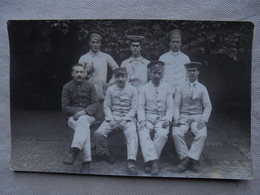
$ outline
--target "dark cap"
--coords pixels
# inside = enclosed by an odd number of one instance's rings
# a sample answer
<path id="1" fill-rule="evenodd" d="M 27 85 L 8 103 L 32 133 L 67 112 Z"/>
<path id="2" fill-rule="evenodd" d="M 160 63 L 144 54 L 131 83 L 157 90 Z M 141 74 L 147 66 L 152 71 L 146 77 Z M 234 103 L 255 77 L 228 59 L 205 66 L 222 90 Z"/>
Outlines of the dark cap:
<path id="1" fill-rule="evenodd" d="M 127 36 L 127 37 L 130 42 L 130 43 L 135 42 L 143 43 L 141 42 L 143 41 L 145 37 L 144 36 L 136 35 L 131 35 Z"/>
<path id="2" fill-rule="evenodd" d="M 194 68 L 199 69 L 202 65 L 202 63 L 198 62 L 192 62 L 188 63 L 184 64 L 184 65 L 187 69 L 189 68 L 196 69 Z"/>
<path id="3" fill-rule="evenodd" d="M 161 70 L 164 66 L 164 62 L 160 61 L 154 61 L 150 63 L 147 65 L 147 68 L 151 69 L 149 70 L 160 69 Z"/>
<path id="4" fill-rule="evenodd" d="M 175 37 L 180 38 L 182 38 L 182 31 L 177 29 L 174 30 L 173 29 L 170 33 L 169 31 L 169 35 L 167 36 L 169 36 L 169 40 L 173 39 L 171 38 L 177 38 Z"/>
<path id="5" fill-rule="evenodd" d="M 126 67 L 118 67 L 120 68 L 115 68 L 113 72 L 115 76 L 116 75 L 121 73 L 122 74 L 127 74 L 127 72 Z"/>
<path id="6" fill-rule="evenodd" d="M 89 35 L 89 39 L 92 39 L 90 38 L 94 37 L 100 41 L 102 41 L 102 38 L 103 36 L 101 32 L 96 30 L 92 30 L 94 31 L 90 31 Z"/>

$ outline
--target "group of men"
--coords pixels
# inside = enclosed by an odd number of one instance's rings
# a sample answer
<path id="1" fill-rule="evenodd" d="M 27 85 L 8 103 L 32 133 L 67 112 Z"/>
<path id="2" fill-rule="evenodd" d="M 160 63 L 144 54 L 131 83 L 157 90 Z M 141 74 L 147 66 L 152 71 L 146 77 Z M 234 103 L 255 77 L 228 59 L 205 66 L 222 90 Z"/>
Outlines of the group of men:
<path id="1" fill-rule="evenodd" d="M 168 138 L 169 131 L 171 130 L 176 151 L 181 161 L 177 166 L 177 171 L 183 171 L 190 169 L 196 172 L 200 171 L 199 161 L 207 134 L 207 124 L 212 108 L 209 96 L 206 87 L 198 82 L 199 68 L 202 63 L 190 62 L 189 57 L 181 52 L 182 34 L 180 30 L 173 30 L 168 35 L 170 51 L 162 55 L 159 60 L 151 62 L 141 56 L 143 36 L 129 36 L 132 57 L 122 62 L 120 68 L 111 56 L 100 51 L 102 40 L 101 34 L 96 32 L 91 33 L 89 41 L 90 51 L 79 59 L 78 64 L 73 65 L 71 73 L 73 80 L 64 85 L 62 95 L 62 110 L 67 115 L 68 125 L 75 131 L 69 155 L 63 160 L 65 164 L 73 164 L 80 151 L 82 155 L 81 159 L 82 163 L 81 173 L 90 173 L 91 151 L 90 127 L 95 121 L 95 115 L 101 103 L 105 116 L 104 120 L 95 133 L 95 138 L 97 155 L 103 160 L 113 165 L 115 161 L 108 148 L 107 140 L 110 132 L 123 131 L 126 139 L 127 151 L 127 172 L 131 175 L 139 175 L 136 166 L 136 160 L 139 142 L 145 164 L 144 171 L 153 175 L 158 175 L 160 171 L 159 158 Z M 190 148 L 187 147 L 184 135 L 190 129 L 193 134 L 194 138 Z M 113 70 L 113 77 L 107 84 L 107 66 Z"/>

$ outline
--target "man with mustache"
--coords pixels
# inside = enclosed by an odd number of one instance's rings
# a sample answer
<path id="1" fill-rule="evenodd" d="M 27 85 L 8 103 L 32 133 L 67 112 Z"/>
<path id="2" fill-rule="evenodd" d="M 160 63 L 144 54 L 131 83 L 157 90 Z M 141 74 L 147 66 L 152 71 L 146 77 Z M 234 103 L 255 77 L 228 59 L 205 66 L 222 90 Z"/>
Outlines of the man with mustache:
<path id="1" fill-rule="evenodd" d="M 171 91 L 169 85 L 165 83 L 161 82 L 164 67 L 164 63 L 160 61 L 150 62 L 147 66 L 149 74 L 151 80 L 146 85 L 142 86 L 139 92 L 139 98 L 137 116 L 138 114 L 138 130 L 141 148 L 145 163 L 145 173 L 151 173 L 151 175 L 156 175 L 160 172 L 159 160 L 162 150 L 168 138 L 169 128 L 170 124 L 172 120 L 173 112 L 173 100 Z M 151 133 L 155 133 L 152 139 Z"/>
<path id="2" fill-rule="evenodd" d="M 130 40 L 130 48 L 132 55 L 129 59 L 124 60 L 121 65 L 121 67 L 126 67 L 128 75 L 128 80 L 130 84 L 138 89 L 147 82 L 148 78 L 147 73 L 147 64 L 151 62 L 141 56 L 142 44 L 144 38 L 143 36 L 131 35 L 132 36 L 128 36 L 129 42 Z"/>
<path id="3" fill-rule="evenodd" d="M 81 173 L 89 173 L 90 169 L 90 163 L 92 160 L 91 156 L 90 135 L 90 131 L 89 127 L 95 120 L 94 116 L 98 108 L 99 104 L 95 88 L 93 84 L 84 79 L 85 73 L 85 67 L 81 64 L 75 64 L 72 68 L 71 74 L 74 79 L 64 85 L 62 92 L 62 111 L 66 114 L 68 126 L 74 130 L 74 134 L 69 155 L 64 159 L 63 163 L 70 165 L 72 165 L 76 159 L 80 151 L 82 155 L 82 162 Z"/>
<path id="4" fill-rule="evenodd" d="M 89 37 L 89 41 L 90 51 L 84 55 L 80 57 L 79 61 L 78 63 L 82 64 L 85 66 L 89 76 L 86 78 L 95 85 L 98 97 L 98 99 L 102 102 L 104 99 L 104 93 L 107 88 L 112 84 L 113 84 L 113 79 L 108 85 L 107 80 L 107 67 L 109 67 L 112 71 L 116 68 L 118 68 L 118 64 L 115 61 L 109 54 L 105 53 L 100 50 L 102 45 L 102 36 L 100 32 L 96 31 L 92 31 Z"/>
<path id="5" fill-rule="evenodd" d="M 108 149 L 107 144 L 107 137 L 110 133 L 118 130 L 124 132 L 126 140 L 127 146 L 127 172 L 131 175 L 138 175 L 135 164 L 138 146 L 138 139 L 136 129 L 136 119 L 135 117 L 137 109 L 138 98 L 138 94 L 136 89 L 128 83 L 126 83 L 127 77 L 127 71 L 125 67 L 121 67 L 114 69 L 114 73 L 115 79 L 116 84 L 108 88 L 105 98 L 104 103 L 105 120 L 98 129 L 95 133 L 96 139 L 96 145 L 97 153 L 101 159 L 111 164 L 114 164 L 114 159 L 111 155 Z"/>
<path id="6" fill-rule="evenodd" d="M 177 167 L 179 171 L 184 171 L 189 168 L 196 172 L 200 171 L 199 161 L 201 153 L 203 149 L 205 140 L 207 136 L 207 124 L 212 108 L 208 92 L 205 86 L 198 82 L 199 68 L 201 65 L 201 63 L 196 62 L 193 62 L 185 64 L 187 71 L 187 81 L 180 85 L 177 89 L 174 102 L 174 122 L 172 132 L 173 137 L 176 151 L 181 161 Z M 186 144 L 184 135 L 190 129 L 194 136 L 190 149 L 189 150 Z"/>
<path id="7" fill-rule="evenodd" d="M 180 51 L 180 49 L 182 45 L 182 32 L 179 30 L 175 29 L 170 32 L 168 36 L 170 51 L 164 54 L 159 57 L 159 60 L 164 62 L 165 64 L 163 79 L 163 82 L 167 83 L 170 85 L 173 96 L 174 97 L 176 91 L 176 87 L 178 86 L 185 81 L 186 75 L 186 71 L 184 65 L 185 64 L 190 62 L 190 61 L 189 57 Z"/>

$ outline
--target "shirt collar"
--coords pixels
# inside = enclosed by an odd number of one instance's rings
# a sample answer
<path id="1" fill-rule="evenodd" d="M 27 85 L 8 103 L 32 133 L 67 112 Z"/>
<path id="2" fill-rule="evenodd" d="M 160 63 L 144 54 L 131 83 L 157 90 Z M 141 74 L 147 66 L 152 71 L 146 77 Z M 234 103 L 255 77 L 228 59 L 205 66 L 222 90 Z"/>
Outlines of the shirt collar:
<path id="1" fill-rule="evenodd" d="M 180 49 L 178 52 L 174 52 L 171 50 L 170 49 L 170 53 L 175 56 L 179 55 L 180 53 Z"/>
<path id="2" fill-rule="evenodd" d="M 134 61 L 139 61 L 144 64 L 145 62 L 144 63 L 144 58 L 141 56 L 137 57 L 139 58 L 134 58 L 132 55 L 130 58 L 130 62 L 129 60 L 130 63 Z"/>
<path id="3" fill-rule="evenodd" d="M 192 83 L 187 79 L 187 81 L 190 87 L 192 86 L 195 87 L 198 82 L 198 80 L 197 80 Z"/>
<path id="4" fill-rule="evenodd" d="M 160 87 L 162 82 L 162 79 L 160 82 L 159 86 L 155 86 L 152 82 L 151 79 L 149 82 L 150 86 L 151 86 L 156 89 Z"/>
<path id="5" fill-rule="evenodd" d="M 96 56 L 100 56 L 101 51 L 100 50 L 94 53 L 91 49 L 89 52 L 92 57 Z"/>

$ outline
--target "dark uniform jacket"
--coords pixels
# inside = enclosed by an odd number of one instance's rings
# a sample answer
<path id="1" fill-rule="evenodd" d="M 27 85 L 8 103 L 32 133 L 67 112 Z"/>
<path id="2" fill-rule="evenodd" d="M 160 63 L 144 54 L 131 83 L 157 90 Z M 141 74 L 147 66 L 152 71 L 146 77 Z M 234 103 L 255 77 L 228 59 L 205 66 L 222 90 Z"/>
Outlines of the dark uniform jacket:
<path id="1" fill-rule="evenodd" d="M 72 116 L 79 111 L 83 110 L 85 111 L 87 115 L 94 116 L 96 112 L 99 105 L 99 103 L 94 85 L 90 83 L 84 79 L 80 84 L 79 84 L 73 80 L 64 85 L 62 92 L 62 110 L 66 115 L 68 117 Z"/>

